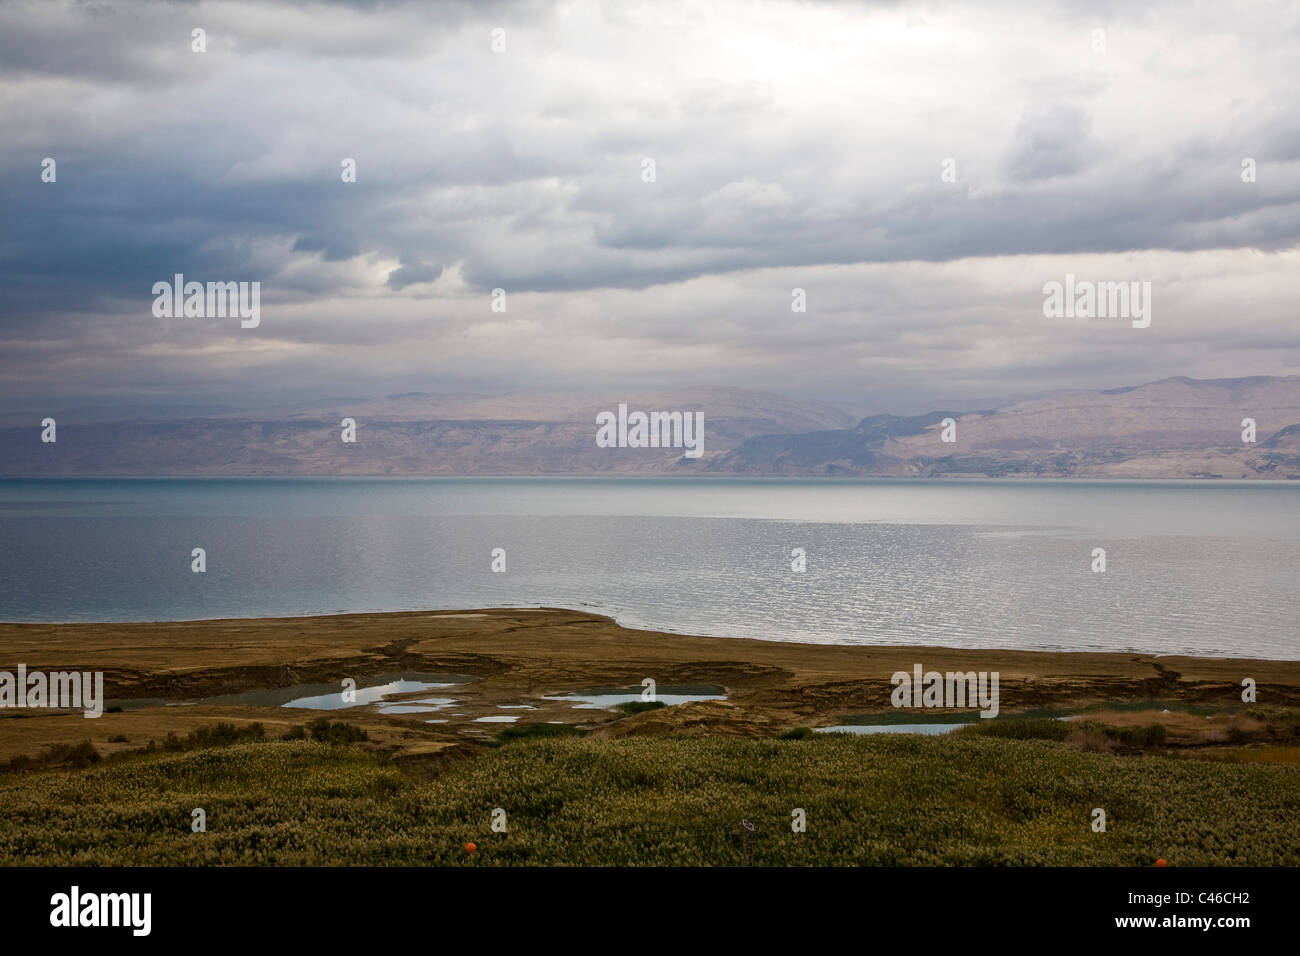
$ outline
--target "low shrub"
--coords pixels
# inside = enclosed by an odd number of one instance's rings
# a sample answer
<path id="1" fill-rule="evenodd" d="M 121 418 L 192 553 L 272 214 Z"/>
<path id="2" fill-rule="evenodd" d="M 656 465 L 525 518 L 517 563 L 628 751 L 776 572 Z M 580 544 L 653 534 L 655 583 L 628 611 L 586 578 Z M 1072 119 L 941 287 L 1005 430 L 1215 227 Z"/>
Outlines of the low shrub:
<path id="1" fill-rule="evenodd" d="M 566 724 L 531 723 L 532 724 L 513 725 L 502 729 L 496 736 L 496 743 L 504 744 L 533 739 L 548 739 L 581 736 L 585 735 L 585 731 L 572 725 Z"/>

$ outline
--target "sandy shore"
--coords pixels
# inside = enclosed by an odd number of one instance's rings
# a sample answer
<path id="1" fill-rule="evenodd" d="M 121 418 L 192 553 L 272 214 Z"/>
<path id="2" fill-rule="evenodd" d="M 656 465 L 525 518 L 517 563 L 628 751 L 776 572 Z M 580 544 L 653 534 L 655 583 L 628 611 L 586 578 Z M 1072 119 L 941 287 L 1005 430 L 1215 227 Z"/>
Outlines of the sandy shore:
<path id="1" fill-rule="evenodd" d="M 91 741 L 101 753 L 139 747 L 172 731 L 182 735 L 205 723 L 261 721 L 272 735 L 321 714 L 274 706 L 218 706 L 201 701 L 210 696 L 312 683 L 333 684 L 388 674 L 419 672 L 473 675 L 474 681 L 410 697 L 449 696 L 456 704 L 435 713 L 384 715 L 369 706 L 332 713 L 365 727 L 375 744 L 407 756 L 478 750 L 502 725 L 479 718 L 517 716 L 521 722 L 556 721 L 579 724 L 599 735 L 676 732 L 769 736 L 794 727 L 836 724 L 855 714 L 898 714 L 890 705 L 890 674 L 921 664 L 927 671 L 999 671 L 1002 713 L 1152 699 L 1238 706 L 1243 678 L 1256 680 L 1260 704 L 1300 706 L 1300 661 L 1270 661 L 1113 653 L 1061 653 L 910 646 L 852 647 L 699 637 L 623 628 L 604 616 L 566 609 L 489 609 L 483 610 L 138 624 L 0 624 L 0 670 L 103 670 L 108 700 L 158 698 L 158 704 L 92 719 L 52 710 L 0 710 L 0 759 L 35 753 L 48 744 Z M 577 710 L 568 702 L 541 698 L 596 687 L 638 688 L 648 676 L 662 693 L 676 685 L 708 685 L 726 694 L 726 701 L 692 703 L 627 717 L 618 712 Z"/>

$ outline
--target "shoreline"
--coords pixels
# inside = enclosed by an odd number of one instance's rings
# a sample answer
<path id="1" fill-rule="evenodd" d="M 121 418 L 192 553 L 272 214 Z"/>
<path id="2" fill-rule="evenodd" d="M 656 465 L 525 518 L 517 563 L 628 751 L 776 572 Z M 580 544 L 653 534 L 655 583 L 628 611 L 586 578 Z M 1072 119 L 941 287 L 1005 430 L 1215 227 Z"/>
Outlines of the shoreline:
<path id="1" fill-rule="evenodd" d="M 88 739 L 103 754 L 132 749 L 172 732 L 182 735 L 214 722 L 261 723 L 276 733 L 323 714 L 363 726 L 379 748 L 406 756 L 485 746 L 506 723 L 572 723 L 597 736 L 664 734 L 771 737 L 795 728 L 832 726 L 877 714 L 886 723 L 902 716 L 891 704 L 891 674 L 921 665 L 926 671 L 999 672 L 1001 716 L 1115 706 L 1131 710 L 1149 701 L 1174 702 L 1174 707 L 1242 711 L 1241 680 L 1254 679 L 1260 706 L 1300 707 L 1300 661 L 1090 652 L 950 648 L 926 645 L 835 645 L 687 635 L 622 627 L 608 616 L 563 608 L 483 608 L 475 609 L 121 624 L 0 623 L 1 671 L 22 663 L 32 670 L 102 670 L 107 701 L 145 701 L 141 707 L 87 719 L 75 711 L 0 710 L 0 760 Z M 395 695 L 409 703 L 432 693 L 455 698 L 453 709 L 395 715 L 367 705 L 332 711 L 210 702 L 208 698 L 303 685 L 323 685 L 403 673 L 470 675 L 474 680 L 451 689 Z M 675 686 L 715 688 L 724 700 L 695 701 L 629 716 L 544 698 L 601 688 L 639 689 L 643 679 L 653 679 L 662 694 Z M 969 714 L 972 709 L 927 708 L 907 713 L 918 720 Z M 1204 730 L 1206 718 L 1180 713 L 1164 719 Z"/>
<path id="2" fill-rule="evenodd" d="M 314 622 L 337 619 L 392 619 L 466 615 L 502 615 L 542 611 L 583 615 L 606 623 L 622 631 L 703 641 L 750 642 L 763 645 L 810 648 L 839 648 L 886 652 L 926 650 L 983 654 L 1114 657 L 1140 657 L 1144 659 L 1239 663 L 1243 665 L 1293 664 L 1300 667 L 1300 658 L 1204 655 L 1175 652 L 1166 653 L 1129 648 L 1110 650 L 1057 650 L 1038 647 L 1030 648 L 994 646 L 974 648 L 940 644 L 857 644 L 702 633 L 683 630 L 671 630 L 620 622 L 616 614 L 586 609 L 539 605 L 511 605 L 474 608 L 419 608 L 399 610 L 333 611 L 285 615 L 259 615 L 207 618 L 163 618 L 151 620 L 0 620 L 0 646 L 17 637 L 16 631 L 33 628 L 47 628 L 60 630 L 118 628 L 128 629 L 197 626 L 236 626 L 267 623 L 289 626 L 296 622 Z"/>
<path id="3" fill-rule="evenodd" d="M 10 647 L 31 637 L 30 631 L 68 632 L 81 630 L 139 632 L 154 630 L 192 629 L 215 633 L 232 629 L 243 630 L 253 627 L 279 639 L 284 636 L 279 629 L 325 623 L 351 628 L 387 623 L 411 626 L 434 619 L 463 620 L 470 617 L 509 620 L 520 614 L 547 614 L 546 625 L 582 623 L 598 624 L 624 634 L 697 642 L 705 646 L 717 642 L 767 648 L 799 648 L 809 652 L 830 652 L 877 653 L 891 657 L 899 652 L 926 651 L 955 655 L 1056 658 L 1061 659 L 1091 659 L 1114 658 L 1197 662 L 1208 665 L 1236 663 L 1244 665 L 1287 665 L 1300 672 L 1300 659 L 1216 656 L 1124 650 L 1057 650 L 992 646 L 975 648 L 936 644 L 851 644 L 702 634 L 620 624 L 614 616 L 586 609 L 539 605 L 515 605 L 468 608 L 431 608 L 389 611 L 328 612 L 287 615 L 143 620 L 47 621 L 0 621 L 0 645 Z M 72 634 L 52 633 L 47 636 L 59 642 L 72 638 Z M 429 639 L 454 638 L 453 634 L 423 635 Z"/>

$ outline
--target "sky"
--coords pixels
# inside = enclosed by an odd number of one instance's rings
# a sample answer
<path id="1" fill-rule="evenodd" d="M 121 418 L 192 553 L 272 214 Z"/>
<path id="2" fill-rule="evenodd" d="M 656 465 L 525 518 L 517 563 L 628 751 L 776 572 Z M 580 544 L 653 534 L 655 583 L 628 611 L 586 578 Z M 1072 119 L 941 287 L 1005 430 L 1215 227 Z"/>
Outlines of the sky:
<path id="1" fill-rule="evenodd" d="M 538 389 L 641 393 L 703 384 L 758 388 L 871 412 L 1072 388 L 1117 388 L 1181 374 L 1202 379 L 1300 372 L 1300 3 L 832 3 L 828 2 L 92 3 L 0 2 L 0 404 L 13 411 L 81 403 L 238 406 L 414 391 L 491 393 Z M 260 320 L 155 316 L 153 286 L 179 272 L 188 280 L 260 283 Z M 1149 327 L 1118 317 L 1044 316 L 1044 285 L 1076 281 L 1151 283 Z"/>

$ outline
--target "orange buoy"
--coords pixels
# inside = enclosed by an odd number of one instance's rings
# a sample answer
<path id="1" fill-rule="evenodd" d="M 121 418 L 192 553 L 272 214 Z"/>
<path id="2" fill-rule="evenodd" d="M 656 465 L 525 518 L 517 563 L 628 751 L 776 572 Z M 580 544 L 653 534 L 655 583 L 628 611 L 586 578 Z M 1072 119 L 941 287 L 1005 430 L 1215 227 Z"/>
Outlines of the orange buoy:
<path id="1" fill-rule="evenodd" d="M 465 849 L 467 853 L 473 854 L 477 848 L 475 843 L 471 842 L 465 845 Z"/>
<path id="2" fill-rule="evenodd" d="M 1167 866 L 1167 862 L 1162 858 L 1158 858 L 1155 863 L 1155 866 L 1159 867 L 1163 867 Z"/>

